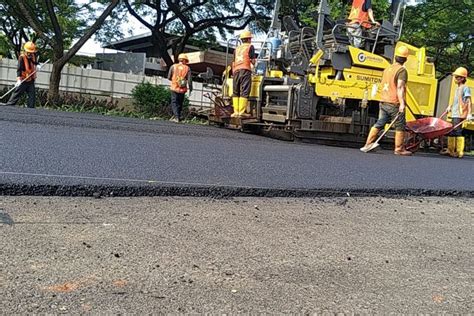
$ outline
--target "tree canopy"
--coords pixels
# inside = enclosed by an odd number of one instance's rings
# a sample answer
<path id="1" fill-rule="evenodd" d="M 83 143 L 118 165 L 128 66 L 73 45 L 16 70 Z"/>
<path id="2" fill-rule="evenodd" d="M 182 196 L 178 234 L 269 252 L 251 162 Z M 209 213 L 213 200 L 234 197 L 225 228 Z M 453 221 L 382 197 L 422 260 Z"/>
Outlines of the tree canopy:
<path id="1" fill-rule="evenodd" d="M 46 53 L 42 59 L 51 58 L 53 65 L 53 69 L 50 79 L 49 98 L 55 100 L 59 94 L 59 86 L 61 75 L 61 71 L 64 66 L 91 37 L 97 32 L 104 22 L 106 18 L 112 14 L 115 7 L 119 4 L 119 0 L 105 1 L 87 1 L 82 4 L 76 1 L 62 0 L 27 1 L 23 0 L 4 0 L 4 4 L 0 7 L 2 9 L 18 23 L 17 27 L 20 31 L 25 29 L 32 30 L 35 34 L 34 38 L 29 38 L 37 43 L 39 47 L 43 48 Z M 45 50 L 48 46 L 51 50 Z M 23 35 L 22 40 L 26 40 Z M 100 12 L 98 15 L 94 12 Z M 120 22 L 118 19 L 114 22 Z M 3 19 L 7 19 L 4 15 Z"/>
<path id="2" fill-rule="evenodd" d="M 155 47 L 159 50 L 159 54 L 169 67 L 174 62 L 168 51 L 170 48 L 175 57 L 184 50 L 185 46 L 191 38 L 198 39 L 205 39 L 208 43 L 217 41 L 217 35 L 221 34 L 225 39 L 228 30 L 241 30 L 247 27 L 258 29 L 265 25 L 264 21 L 269 21 L 268 11 L 273 7 L 273 0 L 243 0 L 233 1 L 211 0 L 192 0 L 138 1 L 124 0 L 124 4 L 132 16 L 133 16 L 152 32 L 152 41 Z"/>
<path id="3" fill-rule="evenodd" d="M 402 40 L 415 46 L 425 46 L 430 56 L 434 57 L 437 71 L 442 74 L 451 72 L 459 66 L 463 66 L 472 72 L 474 68 L 474 2 L 471 0 L 428 0 L 418 5 L 407 8 L 404 20 L 404 26 L 402 34 Z"/>

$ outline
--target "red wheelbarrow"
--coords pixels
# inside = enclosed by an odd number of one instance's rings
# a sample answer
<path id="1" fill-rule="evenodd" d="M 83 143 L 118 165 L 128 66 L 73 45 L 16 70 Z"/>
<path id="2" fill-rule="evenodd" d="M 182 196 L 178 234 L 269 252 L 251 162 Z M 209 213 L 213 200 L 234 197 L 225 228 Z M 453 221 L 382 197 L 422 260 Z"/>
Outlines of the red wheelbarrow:
<path id="1" fill-rule="evenodd" d="M 428 148 L 432 146 L 439 147 L 439 150 L 441 150 L 443 146 L 442 140 L 435 143 L 435 139 L 439 139 L 448 134 L 454 129 L 458 127 L 464 123 L 464 120 L 454 126 L 450 123 L 441 118 L 448 113 L 445 111 L 439 118 L 435 117 L 431 117 L 421 118 L 414 121 L 410 121 L 406 123 L 406 127 L 410 135 L 407 140 L 406 149 L 412 151 L 417 151 L 420 147 L 420 143 L 425 143 L 428 147 L 424 148 Z"/>

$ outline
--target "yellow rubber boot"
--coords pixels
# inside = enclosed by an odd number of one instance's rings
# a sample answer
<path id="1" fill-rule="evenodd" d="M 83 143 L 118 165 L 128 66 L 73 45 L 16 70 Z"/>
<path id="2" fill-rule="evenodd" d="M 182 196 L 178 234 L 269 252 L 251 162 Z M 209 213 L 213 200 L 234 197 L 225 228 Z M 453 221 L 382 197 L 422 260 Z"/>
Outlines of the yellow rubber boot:
<path id="1" fill-rule="evenodd" d="M 232 112 L 231 117 L 238 117 L 239 115 L 239 97 L 234 97 L 232 98 L 233 114 Z"/>
<path id="2" fill-rule="evenodd" d="M 406 150 L 404 144 L 405 136 L 405 132 L 403 131 L 396 131 L 395 136 L 395 147 L 394 154 L 404 156 L 408 156 L 412 155 L 412 152 Z"/>
<path id="3" fill-rule="evenodd" d="M 238 110 L 239 116 L 245 116 L 246 114 L 245 112 L 247 108 L 248 103 L 248 99 L 246 98 L 241 97 L 239 101 L 239 112 Z"/>
<path id="4" fill-rule="evenodd" d="M 447 154 L 451 156 L 453 156 L 455 155 L 456 147 L 456 137 L 454 137 L 448 136 Z"/>
<path id="5" fill-rule="evenodd" d="M 462 158 L 464 156 L 465 138 L 463 137 L 456 137 L 456 150 L 457 156 L 458 158 Z"/>
<path id="6" fill-rule="evenodd" d="M 452 157 L 456 158 L 458 157 L 457 148 L 457 137 L 449 137 L 448 140 L 448 147 L 449 155 Z M 449 147 L 449 138 L 451 138 L 451 147 Z"/>
<path id="7" fill-rule="evenodd" d="M 360 148 L 361 151 L 366 152 L 375 141 L 377 138 L 379 131 L 379 129 L 372 127 L 367 138 L 366 143 L 362 148 Z"/>

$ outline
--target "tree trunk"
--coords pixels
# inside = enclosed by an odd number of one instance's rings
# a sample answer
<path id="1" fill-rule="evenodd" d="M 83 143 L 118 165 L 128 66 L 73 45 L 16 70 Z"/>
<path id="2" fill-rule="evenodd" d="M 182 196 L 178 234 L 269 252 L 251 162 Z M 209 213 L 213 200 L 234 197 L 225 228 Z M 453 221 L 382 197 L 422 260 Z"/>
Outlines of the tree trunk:
<path id="1" fill-rule="evenodd" d="M 57 104 L 59 100 L 59 89 L 61 78 L 61 72 L 65 64 L 65 63 L 61 57 L 60 59 L 53 62 L 53 66 L 50 78 L 48 96 L 47 94 L 48 100 L 48 101 L 52 106 L 56 106 L 59 104 Z"/>

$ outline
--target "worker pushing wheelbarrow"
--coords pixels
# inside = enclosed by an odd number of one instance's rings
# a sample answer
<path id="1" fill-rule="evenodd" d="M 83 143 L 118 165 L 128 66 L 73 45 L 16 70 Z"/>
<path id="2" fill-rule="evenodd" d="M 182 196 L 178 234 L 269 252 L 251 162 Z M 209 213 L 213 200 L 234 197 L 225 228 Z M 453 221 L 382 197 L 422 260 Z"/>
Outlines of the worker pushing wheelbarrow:
<path id="1" fill-rule="evenodd" d="M 422 118 L 412 121 L 406 122 L 406 128 L 409 134 L 409 136 L 407 140 L 406 149 L 413 152 L 417 151 L 422 143 L 428 147 L 432 146 L 439 147 L 441 151 L 443 144 L 442 140 L 436 144 L 435 141 L 441 139 L 463 124 L 464 120 L 455 125 L 442 119 L 447 114 L 447 110 L 439 117 L 428 117 Z"/>
<path id="2" fill-rule="evenodd" d="M 410 150 L 417 150 L 422 142 L 428 142 L 428 145 L 432 145 L 432 140 L 448 135 L 448 144 L 447 149 L 441 152 L 441 153 L 460 158 L 464 156 L 465 139 L 462 133 L 462 125 L 467 121 L 472 120 L 472 109 L 471 92 L 469 88 L 466 84 L 468 74 L 467 69 L 463 67 L 458 67 L 453 74 L 456 84 L 456 91 L 454 97 L 453 104 L 448 106 L 445 112 L 438 118 L 434 117 L 428 118 L 423 118 L 406 123 L 407 130 L 412 134 L 407 147 Z M 441 119 L 449 112 L 451 113 L 452 123 L 447 122 Z"/>

